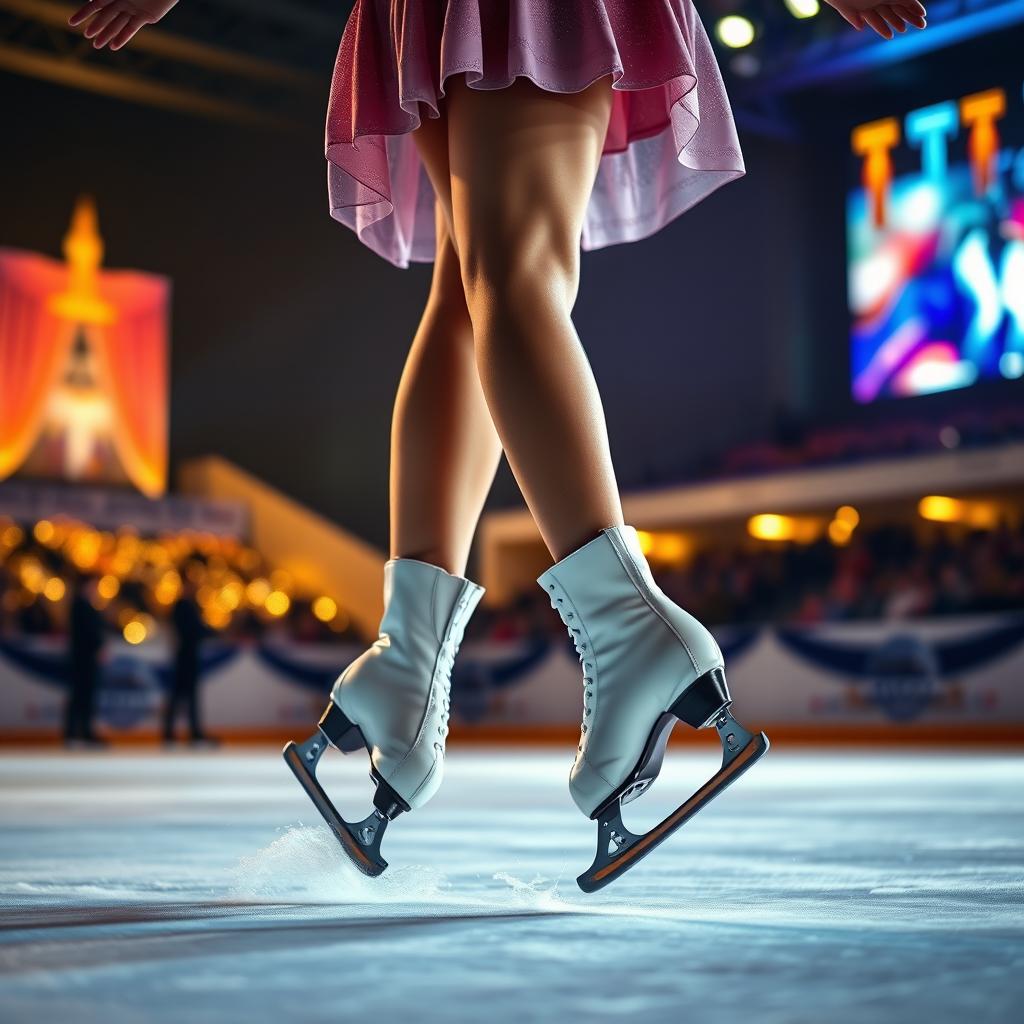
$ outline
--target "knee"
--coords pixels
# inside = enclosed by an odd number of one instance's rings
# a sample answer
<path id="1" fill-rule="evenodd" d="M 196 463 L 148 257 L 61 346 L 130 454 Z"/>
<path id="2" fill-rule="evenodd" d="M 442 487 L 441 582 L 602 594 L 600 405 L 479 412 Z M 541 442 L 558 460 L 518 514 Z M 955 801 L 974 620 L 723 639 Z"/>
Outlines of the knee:
<path id="1" fill-rule="evenodd" d="M 496 321 L 512 328 L 517 324 L 535 322 L 550 316 L 568 316 L 575 301 L 579 277 L 579 251 L 553 245 L 546 239 L 521 239 L 502 243 L 490 241 L 478 246 L 466 245 L 461 261 L 463 290 L 474 327 L 486 329 Z"/>
<path id="2" fill-rule="evenodd" d="M 434 273 L 430 285 L 430 293 L 427 298 L 426 317 L 428 323 L 443 334 L 461 334 L 472 330 L 458 258 L 450 247 L 437 253 L 434 262 Z"/>
<path id="3" fill-rule="evenodd" d="M 428 307 L 435 322 L 441 324 L 448 331 L 460 332 L 464 330 L 471 330 L 471 324 L 458 254 L 455 249 L 453 239 L 445 237 L 444 244 L 439 245 L 435 258 L 434 269 L 428 301 Z"/>
<path id="4" fill-rule="evenodd" d="M 452 339 L 472 336 L 473 326 L 461 280 L 457 275 L 454 282 L 450 281 L 444 283 L 434 282 L 427 303 L 427 321 L 433 334 Z"/>

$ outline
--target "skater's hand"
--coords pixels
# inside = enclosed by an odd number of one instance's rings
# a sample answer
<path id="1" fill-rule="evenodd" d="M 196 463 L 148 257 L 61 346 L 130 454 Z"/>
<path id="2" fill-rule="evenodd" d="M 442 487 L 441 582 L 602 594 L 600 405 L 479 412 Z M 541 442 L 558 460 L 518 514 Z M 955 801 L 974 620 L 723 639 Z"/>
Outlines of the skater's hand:
<path id="1" fill-rule="evenodd" d="M 90 0 L 68 17 L 68 24 L 73 27 L 85 26 L 83 30 L 84 36 L 93 40 L 94 47 L 101 48 L 109 43 L 112 50 L 120 49 L 145 25 L 157 22 L 176 4 L 177 0 Z"/>
<path id="2" fill-rule="evenodd" d="M 895 32 L 905 33 L 908 23 L 920 29 L 926 28 L 926 8 L 917 0 L 893 0 L 893 2 L 881 2 L 881 0 L 826 0 L 843 18 L 859 31 L 867 26 L 872 28 L 886 40 L 894 37 Z"/>

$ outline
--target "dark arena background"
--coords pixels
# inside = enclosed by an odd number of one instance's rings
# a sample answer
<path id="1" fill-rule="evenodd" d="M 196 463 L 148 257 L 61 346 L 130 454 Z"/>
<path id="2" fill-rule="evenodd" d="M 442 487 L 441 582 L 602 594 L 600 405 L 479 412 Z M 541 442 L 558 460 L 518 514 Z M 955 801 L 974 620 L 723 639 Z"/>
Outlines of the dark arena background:
<path id="1" fill-rule="evenodd" d="M 536 578 L 552 562 L 504 461 L 480 525 L 467 574 L 488 588 L 455 662 L 446 784 L 429 806 L 396 822 L 386 841 L 391 869 L 377 880 L 357 875 L 279 756 L 284 742 L 308 735 L 340 670 L 377 637 L 387 548 L 389 429 L 397 381 L 430 284 L 430 266 L 398 270 L 368 252 L 326 210 L 323 120 L 332 63 L 351 3 L 317 0 L 186 0 L 122 51 L 97 50 L 65 26 L 73 6 L 57 0 L 0 0 L 0 76 L 4 129 L 0 198 L 0 1011 L 3 1021 L 615 1021 L 1016 1022 L 1024 993 L 1024 7 L 1020 0 L 935 0 L 926 29 L 884 40 L 813 0 L 697 0 L 732 102 L 748 172 L 649 239 L 585 254 L 574 320 L 600 385 L 624 504 L 662 589 L 714 629 L 744 718 L 773 742 L 765 762 L 611 888 L 588 896 L 574 882 L 593 855 L 593 827 L 572 804 L 566 785 L 581 722 L 580 662 Z M 635 807 L 634 827 L 649 828 L 718 766 L 713 730 L 675 730 L 659 785 Z M 172 742 L 163 733 L 175 666 L 173 618 L 186 603 L 202 623 L 197 721 L 182 704 Z M 342 810 L 365 805 L 365 761 L 332 754 L 321 770 Z M 95 708 L 69 702 L 81 661 L 72 640 L 95 632 Z"/>

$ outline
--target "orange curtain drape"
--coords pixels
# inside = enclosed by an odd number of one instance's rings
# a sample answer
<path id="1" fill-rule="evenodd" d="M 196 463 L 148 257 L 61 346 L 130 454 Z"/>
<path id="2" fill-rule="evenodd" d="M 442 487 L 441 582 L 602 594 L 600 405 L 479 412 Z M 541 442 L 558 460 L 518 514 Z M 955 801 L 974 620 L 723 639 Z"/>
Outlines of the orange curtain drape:
<path id="1" fill-rule="evenodd" d="M 168 418 L 167 347 L 169 295 L 169 282 L 164 278 L 132 272 L 108 273 L 101 278 L 100 295 L 117 310 L 116 321 L 95 331 L 106 390 L 113 400 L 118 423 L 114 438 L 118 453 L 129 477 L 144 494 L 152 497 L 164 493 L 167 483 Z"/>
<path id="2" fill-rule="evenodd" d="M 66 361 L 73 336 L 72 325 L 56 316 L 48 307 L 49 298 L 67 288 L 68 274 L 65 265 L 34 254 L 0 249 L 0 480 L 15 472 L 28 455 L 38 435 L 48 396 Z"/>
<path id="3" fill-rule="evenodd" d="M 134 272 L 99 272 L 98 295 L 113 311 L 113 323 L 90 326 L 89 337 L 96 345 L 104 392 L 111 397 L 117 421 L 113 439 L 127 476 L 142 492 L 152 497 L 164 493 L 167 484 L 168 410 L 167 351 L 169 283 L 165 278 Z M 76 324 L 55 314 L 50 301 L 68 290 L 69 276 L 66 265 L 31 253 L 0 249 L 0 480 L 16 471 L 29 453 L 39 433 L 48 395 L 67 362 Z"/>

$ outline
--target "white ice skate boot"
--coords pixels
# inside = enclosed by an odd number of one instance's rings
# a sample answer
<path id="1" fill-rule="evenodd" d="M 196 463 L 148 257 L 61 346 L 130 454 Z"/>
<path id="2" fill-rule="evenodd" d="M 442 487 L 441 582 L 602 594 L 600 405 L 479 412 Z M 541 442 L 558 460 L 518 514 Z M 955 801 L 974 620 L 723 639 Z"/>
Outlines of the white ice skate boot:
<path id="1" fill-rule="evenodd" d="M 602 529 L 601 534 L 557 562 L 537 579 L 570 632 L 584 670 L 584 707 L 581 740 L 570 776 L 570 792 L 581 812 L 598 821 L 598 849 L 593 866 L 576 880 L 584 892 L 599 889 L 632 867 L 765 753 L 769 744 L 765 734 L 751 735 L 731 717 L 722 654 L 711 632 L 657 587 L 633 526 Z M 646 792 L 660 771 L 669 734 L 679 719 L 694 728 L 716 726 L 725 754 L 721 770 L 671 815 L 645 835 L 634 835 L 622 824 L 620 807 Z"/>
<path id="2" fill-rule="evenodd" d="M 384 566 L 384 612 L 377 641 L 343 670 L 332 690 L 331 699 L 315 734 L 303 744 L 289 743 L 284 749 L 284 758 L 358 868 L 368 875 L 379 875 L 388 865 L 380 856 L 380 844 L 387 822 L 402 812 L 422 807 L 435 793 L 442 780 L 450 703 L 451 672 L 467 623 L 485 591 L 483 587 L 429 563 L 409 558 L 390 559 Z M 338 813 L 316 779 L 315 768 L 328 743 L 347 753 L 365 747 L 371 758 L 371 778 L 375 784 L 374 811 L 360 823 L 349 823 Z"/>

